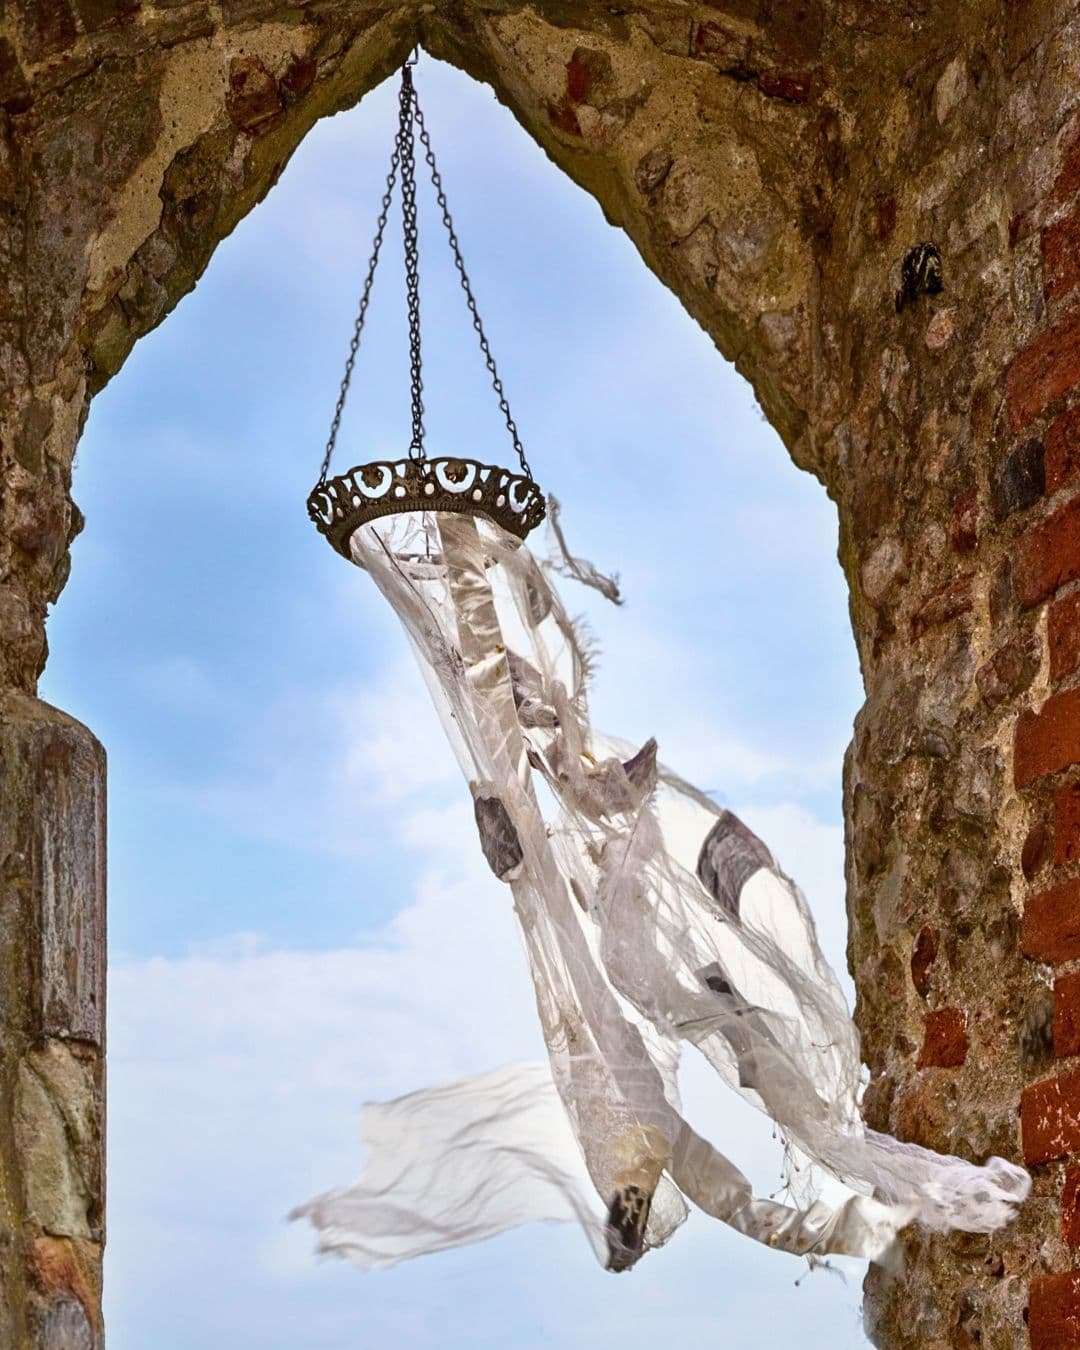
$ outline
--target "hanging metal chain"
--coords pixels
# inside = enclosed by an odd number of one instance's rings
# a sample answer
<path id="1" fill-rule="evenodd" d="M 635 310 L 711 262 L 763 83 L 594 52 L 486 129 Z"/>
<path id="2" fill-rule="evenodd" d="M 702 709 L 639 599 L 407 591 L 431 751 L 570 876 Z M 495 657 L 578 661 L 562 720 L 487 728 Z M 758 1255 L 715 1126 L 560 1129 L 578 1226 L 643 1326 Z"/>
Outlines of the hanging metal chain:
<path id="1" fill-rule="evenodd" d="M 400 146 L 395 142 L 384 193 L 381 202 L 373 248 L 363 288 L 348 355 L 318 481 L 320 485 L 326 482 L 346 402 L 360 342 L 391 204 L 400 161 Z"/>
<path id="2" fill-rule="evenodd" d="M 414 92 L 413 100 L 414 114 L 425 156 L 450 244 L 455 264 L 471 315 L 473 326 L 478 336 L 480 346 L 502 412 L 523 472 L 531 480 L 532 475 L 492 352 L 482 324 L 465 266 L 425 122 Z"/>
<path id="3" fill-rule="evenodd" d="M 318 482 L 320 486 L 326 483 L 352 378 L 392 200 L 399 172 L 401 177 L 403 234 L 409 333 L 411 415 L 412 427 L 409 457 L 420 461 L 426 458 L 423 393 L 419 276 L 419 239 L 416 195 L 414 122 L 418 130 L 461 285 L 497 399 L 524 475 L 533 478 L 475 301 L 413 81 L 411 68 L 416 64 L 414 56 L 402 67 L 399 97 L 399 125 L 378 218 L 375 239 Z"/>
<path id="4" fill-rule="evenodd" d="M 406 63 L 401 74 L 398 144 L 401 162 L 403 236 L 406 279 L 410 359 L 410 384 L 412 431 L 409 454 L 412 459 L 425 459 L 424 440 L 424 421 L 420 311 L 418 220 L 415 175 L 415 152 L 413 121 L 417 105 L 410 64 Z"/>

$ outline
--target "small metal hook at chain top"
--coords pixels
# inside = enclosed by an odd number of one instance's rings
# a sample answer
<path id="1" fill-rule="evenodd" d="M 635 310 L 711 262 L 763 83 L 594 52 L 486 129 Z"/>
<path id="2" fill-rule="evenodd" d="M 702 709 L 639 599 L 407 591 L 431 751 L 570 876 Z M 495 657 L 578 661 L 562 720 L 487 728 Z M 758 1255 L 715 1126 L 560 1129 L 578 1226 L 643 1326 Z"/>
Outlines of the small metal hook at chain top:
<path id="1" fill-rule="evenodd" d="M 475 301 L 413 81 L 412 69 L 417 64 L 418 50 L 414 49 L 401 68 L 401 84 L 399 94 L 399 124 L 378 220 L 376 234 L 319 479 L 320 486 L 326 482 L 351 382 L 398 173 L 401 177 L 403 234 L 410 354 L 411 436 L 409 457 L 416 460 L 425 460 L 421 330 L 420 317 L 418 213 L 416 200 L 414 123 L 422 145 L 454 260 L 488 372 L 523 472 L 530 480 L 532 476 Z"/>

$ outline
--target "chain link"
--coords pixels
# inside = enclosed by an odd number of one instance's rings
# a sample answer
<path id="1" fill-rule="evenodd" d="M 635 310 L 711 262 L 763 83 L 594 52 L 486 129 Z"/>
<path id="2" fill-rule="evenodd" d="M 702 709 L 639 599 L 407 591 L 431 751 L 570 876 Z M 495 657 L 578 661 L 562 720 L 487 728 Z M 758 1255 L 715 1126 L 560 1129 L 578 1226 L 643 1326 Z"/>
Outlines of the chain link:
<path id="1" fill-rule="evenodd" d="M 320 485 L 326 482 L 348 394 L 399 170 L 401 176 L 403 235 L 409 331 L 412 433 L 409 454 L 413 459 L 424 460 L 424 417 L 420 313 L 418 212 L 416 200 L 414 123 L 419 133 L 456 268 L 489 375 L 524 475 L 531 479 L 532 475 L 480 317 L 468 277 L 429 136 L 416 94 L 411 68 L 416 62 L 412 57 L 402 68 L 399 98 L 399 125 L 378 219 L 374 243 L 319 478 Z"/>
<path id="2" fill-rule="evenodd" d="M 398 143 L 401 159 L 402 213 L 407 299 L 410 361 L 410 384 L 412 433 L 409 452 L 411 458 L 424 460 L 424 418 L 420 311 L 418 221 L 415 174 L 415 149 L 413 127 L 416 99 L 411 67 L 406 63 L 401 72 Z"/>
<path id="3" fill-rule="evenodd" d="M 492 352 L 483 327 L 467 273 L 429 136 L 420 107 L 414 96 L 414 115 L 430 173 L 462 288 L 464 292 L 482 353 L 510 436 L 524 474 L 531 479 L 532 475 Z"/>
<path id="4" fill-rule="evenodd" d="M 358 351 L 391 204 L 400 162 L 400 147 L 395 143 L 385 189 L 381 202 L 373 248 L 363 288 L 348 355 L 318 481 L 320 485 L 326 482 L 339 431 Z"/>

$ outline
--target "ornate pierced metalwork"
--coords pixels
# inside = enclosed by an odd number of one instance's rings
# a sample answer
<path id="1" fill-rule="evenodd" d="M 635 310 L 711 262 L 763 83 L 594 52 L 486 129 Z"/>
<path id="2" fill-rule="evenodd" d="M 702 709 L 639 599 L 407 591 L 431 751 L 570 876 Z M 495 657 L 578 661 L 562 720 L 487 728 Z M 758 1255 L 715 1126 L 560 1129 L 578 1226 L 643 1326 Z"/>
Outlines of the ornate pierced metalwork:
<path id="1" fill-rule="evenodd" d="M 454 457 L 371 462 L 317 485 L 308 498 L 309 513 L 317 528 L 343 556 L 350 559 L 349 541 L 354 531 L 362 525 L 391 514 L 420 511 L 441 511 L 483 516 L 523 540 L 545 517 L 543 492 L 531 478 L 500 467 Z"/>
<path id="2" fill-rule="evenodd" d="M 371 256 L 318 483 L 307 499 L 310 517 L 336 550 L 348 558 L 350 536 L 361 525 L 390 514 L 417 511 L 446 511 L 484 516 L 522 539 L 545 518 L 544 496 L 533 479 L 476 304 L 412 78 L 413 57 L 402 67 L 399 100 L 399 123 Z M 416 136 L 422 146 L 454 262 L 484 360 L 521 468 L 520 472 L 457 457 L 427 458 L 425 443 L 419 288 L 419 253 L 415 180 Z M 378 461 L 355 467 L 339 477 L 328 477 L 361 338 L 394 190 L 400 178 L 409 330 L 412 435 L 406 460 Z"/>

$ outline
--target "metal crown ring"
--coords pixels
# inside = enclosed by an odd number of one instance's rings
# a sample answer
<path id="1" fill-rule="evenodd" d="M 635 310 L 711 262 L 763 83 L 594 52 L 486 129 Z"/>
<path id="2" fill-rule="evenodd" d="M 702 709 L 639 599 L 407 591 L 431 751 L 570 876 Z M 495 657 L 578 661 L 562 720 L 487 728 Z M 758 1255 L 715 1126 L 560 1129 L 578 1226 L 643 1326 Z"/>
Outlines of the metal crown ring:
<path id="1" fill-rule="evenodd" d="M 522 540 L 546 517 L 544 493 L 529 476 L 469 459 L 445 456 L 428 459 L 405 458 L 395 461 L 374 461 L 317 484 L 308 497 L 309 516 L 338 552 L 350 559 L 349 542 L 356 529 L 373 520 L 393 514 L 440 511 L 483 516 Z"/>

